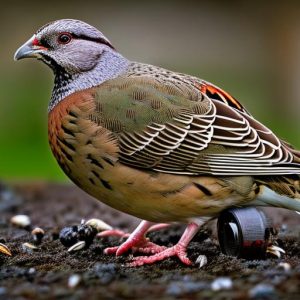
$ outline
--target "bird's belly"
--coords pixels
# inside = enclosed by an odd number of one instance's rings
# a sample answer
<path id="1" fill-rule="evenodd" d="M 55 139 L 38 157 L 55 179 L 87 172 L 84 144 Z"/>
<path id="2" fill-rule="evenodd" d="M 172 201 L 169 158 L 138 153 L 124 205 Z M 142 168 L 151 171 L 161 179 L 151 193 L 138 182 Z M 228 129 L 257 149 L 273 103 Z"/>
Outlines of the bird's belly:
<path id="1" fill-rule="evenodd" d="M 201 176 L 197 177 L 193 177 L 147 172 L 131 168 L 118 163 L 114 165 L 106 165 L 102 162 L 104 168 L 95 172 L 91 171 L 92 166 L 87 165 L 83 168 L 79 165 L 71 171 L 71 178 L 85 191 L 99 200 L 114 208 L 143 219 L 155 222 L 186 222 L 191 219 L 203 216 L 208 217 L 212 217 L 216 215 L 225 208 L 245 200 L 241 195 L 235 192 L 224 181 L 211 177 Z"/>

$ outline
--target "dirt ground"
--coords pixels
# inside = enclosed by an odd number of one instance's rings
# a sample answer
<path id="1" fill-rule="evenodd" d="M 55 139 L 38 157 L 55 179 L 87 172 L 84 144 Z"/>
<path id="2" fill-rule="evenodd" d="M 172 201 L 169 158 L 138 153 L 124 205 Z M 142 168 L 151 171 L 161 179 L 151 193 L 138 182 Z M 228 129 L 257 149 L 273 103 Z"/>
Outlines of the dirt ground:
<path id="1" fill-rule="evenodd" d="M 63 227 L 81 223 L 81 219 L 99 218 L 113 226 L 129 231 L 133 229 L 139 220 L 116 211 L 96 201 L 74 186 L 39 183 L 25 183 L 12 186 L 12 191 L 4 185 L 0 186 L 0 242 L 8 246 L 12 253 L 11 257 L 0 254 L 0 299 L 175 299 L 300 299 L 300 217 L 295 213 L 277 209 L 269 209 L 267 213 L 279 228 L 278 245 L 287 252 L 281 259 L 271 258 L 264 260 L 252 260 L 238 259 L 221 254 L 214 232 L 215 223 L 208 225 L 197 234 L 188 248 L 188 255 L 194 262 L 201 253 L 208 257 L 208 263 L 200 270 L 196 264 L 191 267 L 184 266 L 175 258 L 169 259 L 157 264 L 135 268 L 126 267 L 126 263 L 130 261 L 130 255 L 119 257 L 104 255 L 102 250 L 108 246 L 117 245 L 120 241 L 116 238 L 95 239 L 89 248 L 70 254 L 57 237 L 59 232 Z M 32 228 L 39 226 L 44 229 L 45 235 L 37 250 L 30 250 L 21 245 L 26 242 L 32 243 L 31 231 L 14 227 L 10 222 L 10 218 L 17 214 L 26 214 L 31 218 Z M 172 245 L 178 240 L 183 230 L 183 226 L 176 225 L 148 235 L 152 241 L 163 245 Z"/>

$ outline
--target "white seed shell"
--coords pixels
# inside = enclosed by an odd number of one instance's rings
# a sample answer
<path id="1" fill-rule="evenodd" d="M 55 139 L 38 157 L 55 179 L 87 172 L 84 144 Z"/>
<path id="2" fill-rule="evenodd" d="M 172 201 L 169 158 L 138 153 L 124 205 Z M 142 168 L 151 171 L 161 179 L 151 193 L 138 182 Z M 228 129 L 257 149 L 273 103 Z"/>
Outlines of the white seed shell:
<path id="1" fill-rule="evenodd" d="M 280 262 L 278 265 L 278 267 L 282 269 L 287 272 L 291 270 L 291 265 L 289 263 L 285 262 Z"/>
<path id="2" fill-rule="evenodd" d="M 68 250 L 68 252 L 72 252 L 81 250 L 82 249 L 85 247 L 86 243 L 85 241 L 80 241 L 70 247 Z"/>
<path id="3" fill-rule="evenodd" d="M 17 215 L 13 216 L 10 220 L 10 221 L 13 225 L 18 227 L 23 228 L 27 227 L 31 225 L 31 221 L 29 217 L 30 216 L 24 215 Z"/>
<path id="4" fill-rule="evenodd" d="M 94 228 L 99 232 L 107 230 L 111 230 L 113 229 L 112 226 L 109 225 L 103 221 L 99 219 L 93 218 L 89 220 L 84 224 L 92 226 Z"/>
<path id="5" fill-rule="evenodd" d="M 208 261 L 206 256 L 204 255 L 199 255 L 197 259 L 196 260 L 196 264 L 200 265 L 199 266 L 199 269 L 206 265 Z"/>
<path id="6" fill-rule="evenodd" d="M 39 248 L 34 245 L 30 243 L 26 242 L 22 244 L 22 246 L 23 250 L 27 252 L 35 251 Z"/>
<path id="7" fill-rule="evenodd" d="M 273 245 L 271 245 L 267 247 L 266 253 L 269 253 L 277 257 L 278 258 L 280 258 L 282 253 L 285 254 L 285 251 L 281 248 L 277 246 Z"/>

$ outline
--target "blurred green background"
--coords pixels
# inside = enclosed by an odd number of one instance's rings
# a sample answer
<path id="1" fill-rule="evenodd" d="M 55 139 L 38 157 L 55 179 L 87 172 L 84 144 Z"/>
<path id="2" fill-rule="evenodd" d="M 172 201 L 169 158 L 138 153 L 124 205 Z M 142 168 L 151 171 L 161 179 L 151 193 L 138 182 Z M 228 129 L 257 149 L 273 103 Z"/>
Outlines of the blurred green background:
<path id="1" fill-rule="evenodd" d="M 83 20 L 99 28 L 122 54 L 130 59 L 158 65 L 174 70 L 192 74 L 212 82 L 229 92 L 243 103 L 253 115 L 280 136 L 300 148 L 299 130 L 300 126 L 299 112 L 300 108 L 300 5 L 295 2 L 271 3 L 232 1 L 105 1 L 30 1 L 14 2 L 1 4 L 0 19 L 1 31 L 0 64 L 0 179 L 13 180 L 35 179 L 50 180 L 67 180 L 50 153 L 47 138 L 47 105 L 51 92 L 53 79 L 50 69 L 35 60 L 24 60 L 17 63 L 13 61 L 13 55 L 16 49 L 31 36 L 39 27 L 52 20 L 63 18 L 74 18 Z"/>

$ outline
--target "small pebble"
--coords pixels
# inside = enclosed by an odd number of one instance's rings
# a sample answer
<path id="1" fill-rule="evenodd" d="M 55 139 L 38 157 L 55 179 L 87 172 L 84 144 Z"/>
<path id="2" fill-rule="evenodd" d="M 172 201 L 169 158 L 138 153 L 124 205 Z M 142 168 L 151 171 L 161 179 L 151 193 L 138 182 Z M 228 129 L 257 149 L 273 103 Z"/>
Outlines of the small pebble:
<path id="1" fill-rule="evenodd" d="M 6 288 L 4 287 L 0 287 L 0 297 L 2 294 L 2 296 L 6 294 L 7 292 Z"/>
<path id="2" fill-rule="evenodd" d="M 81 276 L 77 274 L 75 274 L 71 275 L 68 279 L 68 287 L 71 288 L 75 288 L 79 284 L 81 280 Z"/>
<path id="3" fill-rule="evenodd" d="M 280 229 L 282 233 L 286 232 L 288 228 L 287 224 L 282 224 Z"/>
<path id="4" fill-rule="evenodd" d="M 264 283 L 254 286 L 251 290 L 250 288 L 249 294 L 250 298 L 257 298 L 272 299 L 276 299 L 277 297 L 276 291 L 275 290 L 273 286 L 269 284 L 265 284 Z"/>
<path id="5" fill-rule="evenodd" d="M 93 240 L 97 233 L 97 230 L 93 227 L 91 225 L 87 225 L 83 223 L 83 224 L 66 227 L 61 230 L 59 236 L 60 241 L 64 246 L 69 247 L 75 244 L 80 241 L 84 241 L 85 243 L 86 248 L 87 248 L 92 244 Z"/>
<path id="6" fill-rule="evenodd" d="M 216 291 L 230 289 L 232 288 L 232 284 L 233 284 L 231 279 L 227 277 L 220 277 L 216 279 L 211 283 L 211 289 L 214 291 Z"/>
<path id="7" fill-rule="evenodd" d="M 29 267 L 28 274 L 30 274 L 31 275 L 36 273 L 36 269 L 32 267 L 30 269 Z"/>
<path id="8" fill-rule="evenodd" d="M 291 265 L 289 263 L 285 262 L 280 262 L 278 265 L 279 268 L 285 270 L 283 271 L 287 271 L 286 272 L 291 270 Z"/>
<path id="9" fill-rule="evenodd" d="M 99 278 L 100 283 L 105 285 L 109 283 L 116 278 L 116 277 L 118 273 L 116 266 L 116 264 L 112 263 L 102 264 L 104 263 L 96 263 L 93 268 L 93 271 L 95 275 Z"/>
<path id="10" fill-rule="evenodd" d="M 29 216 L 25 215 L 14 215 L 10 220 L 10 221 L 14 226 L 25 229 L 29 229 L 31 224 L 31 220 L 30 220 Z"/>

